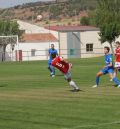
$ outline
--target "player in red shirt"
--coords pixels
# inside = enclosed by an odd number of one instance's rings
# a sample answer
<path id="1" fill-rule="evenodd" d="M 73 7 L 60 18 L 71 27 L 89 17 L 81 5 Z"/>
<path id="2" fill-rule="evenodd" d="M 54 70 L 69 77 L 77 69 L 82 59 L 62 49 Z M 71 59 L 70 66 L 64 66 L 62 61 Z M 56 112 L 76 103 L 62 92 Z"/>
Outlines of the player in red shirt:
<path id="1" fill-rule="evenodd" d="M 120 42 L 118 41 L 117 40 L 115 47 L 116 47 L 115 54 L 116 59 L 115 60 L 115 71 L 114 76 L 116 76 L 118 70 L 120 70 Z"/>
<path id="2" fill-rule="evenodd" d="M 113 79 L 115 79 L 116 78 L 115 82 L 116 80 L 117 84 L 118 82 L 119 84 L 120 82 L 116 77 L 117 74 L 117 71 L 120 71 L 120 42 L 118 40 L 115 45 L 116 48 L 115 53 L 115 57 L 116 57 L 115 61 L 114 72 Z M 118 88 L 120 88 L 120 84 L 118 86 Z"/>
<path id="3" fill-rule="evenodd" d="M 74 81 L 72 81 L 71 76 L 71 72 L 72 64 L 67 62 L 68 61 L 65 61 L 62 57 L 58 56 L 57 57 L 53 59 L 52 64 L 52 65 L 61 71 L 64 75 L 65 79 L 69 82 L 70 86 L 71 86 L 75 89 L 72 91 L 76 92 L 80 91 L 79 87 L 76 85 Z"/>

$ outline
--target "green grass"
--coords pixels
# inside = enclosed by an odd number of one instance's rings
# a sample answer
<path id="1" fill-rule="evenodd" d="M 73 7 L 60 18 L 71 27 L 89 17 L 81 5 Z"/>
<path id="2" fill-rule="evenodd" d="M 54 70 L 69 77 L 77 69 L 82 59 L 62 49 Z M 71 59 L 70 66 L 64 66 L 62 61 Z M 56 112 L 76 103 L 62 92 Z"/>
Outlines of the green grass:
<path id="1" fill-rule="evenodd" d="M 95 74 L 102 68 L 103 64 L 103 58 L 102 58 L 84 59 L 72 59 L 73 67 L 72 74 L 73 78 L 83 91 L 76 93 L 69 92 L 71 89 L 60 72 L 58 71 L 56 72 L 57 76 L 54 78 L 49 78 L 49 73 L 47 69 L 47 61 L 26 62 L 18 63 L 1 63 L 0 66 L 0 129 L 120 129 L 120 89 L 113 87 L 113 83 L 109 81 L 108 75 L 101 77 L 100 87 L 96 89 L 92 89 L 91 86 L 95 84 Z M 118 78 L 120 77 L 118 74 Z"/>

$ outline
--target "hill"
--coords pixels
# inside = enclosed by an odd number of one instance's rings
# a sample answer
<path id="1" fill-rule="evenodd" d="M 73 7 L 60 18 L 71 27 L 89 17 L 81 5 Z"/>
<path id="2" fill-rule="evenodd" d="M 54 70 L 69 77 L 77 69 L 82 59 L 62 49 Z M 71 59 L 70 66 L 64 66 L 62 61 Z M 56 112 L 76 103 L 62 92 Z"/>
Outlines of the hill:
<path id="1" fill-rule="evenodd" d="M 11 8 L 3 9 L 0 10 L 0 19 L 18 19 L 31 22 L 36 22 L 37 16 L 42 14 L 44 23 L 48 24 L 48 19 L 55 21 L 59 21 L 63 19 L 72 19 L 74 22 L 74 19 L 78 19 L 78 20 L 83 16 L 87 16 L 87 12 L 90 10 L 94 10 L 96 8 L 97 4 L 97 0 L 58 0 L 57 3 L 53 1 L 51 2 L 41 2 L 29 3 L 21 5 L 16 6 Z"/>

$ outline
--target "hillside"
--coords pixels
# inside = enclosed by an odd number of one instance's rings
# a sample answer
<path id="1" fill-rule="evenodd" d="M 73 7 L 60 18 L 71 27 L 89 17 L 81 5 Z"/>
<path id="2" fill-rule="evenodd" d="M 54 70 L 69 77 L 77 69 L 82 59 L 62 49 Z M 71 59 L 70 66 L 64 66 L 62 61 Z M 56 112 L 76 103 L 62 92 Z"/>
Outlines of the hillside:
<path id="1" fill-rule="evenodd" d="M 58 0 L 57 3 L 53 1 L 54 2 L 41 2 L 29 3 L 21 5 L 16 6 L 11 8 L 3 9 L 0 10 L 0 19 L 18 19 L 30 22 L 33 22 L 39 24 L 48 24 L 50 19 L 54 25 L 55 22 L 57 24 L 63 21 L 63 25 L 66 20 L 67 18 L 67 23 L 69 24 L 74 23 L 74 22 L 79 24 L 80 17 L 85 16 L 87 16 L 87 12 L 90 10 L 94 10 L 96 8 L 97 4 L 97 0 Z M 43 18 L 40 22 L 36 20 L 38 15 L 42 15 Z M 66 2 L 63 2 L 64 1 Z M 64 20 L 65 18 L 65 21 Z"/>

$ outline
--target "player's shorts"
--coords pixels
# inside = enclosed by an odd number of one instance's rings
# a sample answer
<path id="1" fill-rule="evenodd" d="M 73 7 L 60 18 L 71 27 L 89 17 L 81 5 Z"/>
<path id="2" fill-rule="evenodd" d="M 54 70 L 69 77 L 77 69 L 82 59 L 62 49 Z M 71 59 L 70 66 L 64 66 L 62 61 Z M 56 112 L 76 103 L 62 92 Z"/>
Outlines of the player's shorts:
<path id="1" fill-rule="evenodd" d="M 113 67 L 118 68 L 120 69 L 120 62 L 115 62 L 115 66 Z"/>
<path id="2" fill-rule="evenodd" d="M 52 62 L 52 60 L 50 58 L 48 61 L 48 66 L 50 66 Z"/>
<path id="3" fill-rule="evenodd" d="M 69 71 L 65 74 L 64 75 L 64 76 L 67 81 L 70 77 L 71 79 L 71 72 Z"/>
<path id="4" fill-rule="evenodd" d="M 110 73 L 108 74 L 113 74 L 114 73 L 114 69 L 112 68 L 105 68 L 100 71 L 104 74 Z"/>

